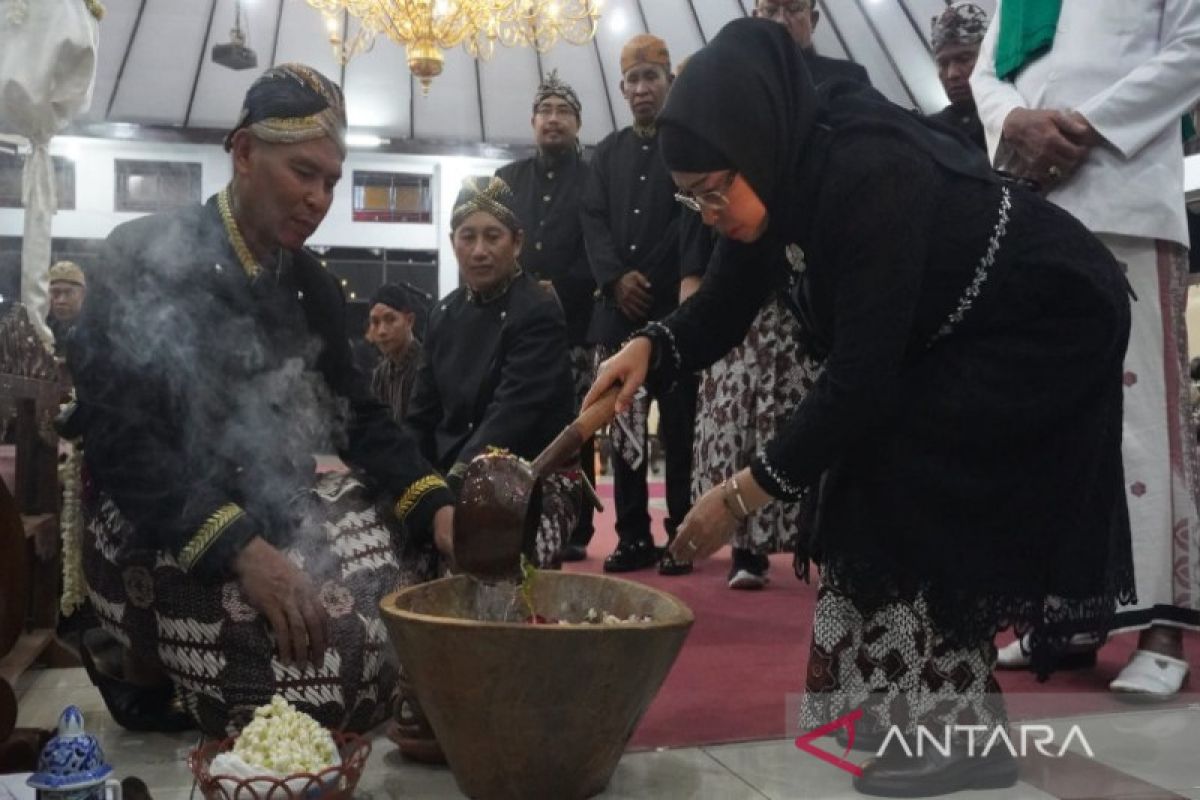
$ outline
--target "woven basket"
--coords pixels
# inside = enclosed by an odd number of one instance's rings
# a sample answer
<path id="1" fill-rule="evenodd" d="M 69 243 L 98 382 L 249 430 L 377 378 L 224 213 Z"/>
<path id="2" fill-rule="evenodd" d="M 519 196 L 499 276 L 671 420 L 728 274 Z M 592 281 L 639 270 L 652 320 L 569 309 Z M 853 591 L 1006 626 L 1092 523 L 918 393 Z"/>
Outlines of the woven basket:
<path id="1" fill-rule="evenodd" d="M 205 743 L 191 753 L 187 761 L 205 800 L 328 800 L 350 800 L 365 768 L 371 749 L 370 741 L 354 733 L 330 732 L 341 756 L 341 763 L 315 773 L 302 773 L 285 777 L 262 776 L 246 778 L 210 773 L 210 765 L 218 754 L 232 750 L 237 737 Z"/>

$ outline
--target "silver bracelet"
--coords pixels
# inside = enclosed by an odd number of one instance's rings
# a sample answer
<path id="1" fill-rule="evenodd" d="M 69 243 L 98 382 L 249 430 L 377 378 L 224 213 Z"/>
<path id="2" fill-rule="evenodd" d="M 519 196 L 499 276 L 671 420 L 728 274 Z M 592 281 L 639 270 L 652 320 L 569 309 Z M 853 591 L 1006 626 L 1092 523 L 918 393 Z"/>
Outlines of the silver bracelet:
<path id="1" fill-rule="evenodd" d="M 739 485 L 735 474 L 728 479 L 733 489 L 733 495 L 743 515 L 747 517 L 752 513 L 748 507 L 741 493 Z"/>

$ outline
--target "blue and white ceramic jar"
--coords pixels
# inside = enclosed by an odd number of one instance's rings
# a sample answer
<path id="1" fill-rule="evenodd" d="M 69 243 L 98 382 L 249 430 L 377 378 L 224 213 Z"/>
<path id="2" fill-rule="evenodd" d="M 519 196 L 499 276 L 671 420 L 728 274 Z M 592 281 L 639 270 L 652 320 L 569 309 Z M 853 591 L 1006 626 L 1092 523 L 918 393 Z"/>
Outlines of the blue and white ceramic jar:
<path id="1" fill-rule="evenodd" d="M 109 777 L 113 767 L 108 764 L 98 741 L 95 737 L 85 732 L 83 716 L 77 706 L 67 706 L 60 716 L 56 735 L 46 744 L 41 753 L 37 772 L 27 779 L 27 784 L 36 790 L 39 800 L 121 800 L 120 784 Z"/>

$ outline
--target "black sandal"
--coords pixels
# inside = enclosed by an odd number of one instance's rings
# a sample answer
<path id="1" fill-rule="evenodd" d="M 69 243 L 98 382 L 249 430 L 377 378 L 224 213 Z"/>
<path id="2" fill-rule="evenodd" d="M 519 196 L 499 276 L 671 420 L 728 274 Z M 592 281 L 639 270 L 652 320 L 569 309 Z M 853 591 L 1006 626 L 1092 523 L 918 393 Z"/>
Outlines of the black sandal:
<path id="1" fill-rule="evenodd" d="M 85 632 L 81 638 L 80 657 L 89 678 L 99 691 L 109 712 L 118 724 L 129 731 L 171 733 L 192 730 L 197 727 L 190 715 L 186 713 L 178 702 L 173 684 L 169 682 L 153 686 L 133 684 L 124 680 L 121 662 L 123 644 L 102 628 L 94 628 Z"/>
<path id="2" fill-rule="evenodd" d="M 669 550 L 664 550 L 659 562 L 658 569 L 659 574 L 665 576 L 676 576 L 690 574 L 693 570 L 693 563 L 690 561 L 685 561 L 678 559 L 671 554 Z"/>

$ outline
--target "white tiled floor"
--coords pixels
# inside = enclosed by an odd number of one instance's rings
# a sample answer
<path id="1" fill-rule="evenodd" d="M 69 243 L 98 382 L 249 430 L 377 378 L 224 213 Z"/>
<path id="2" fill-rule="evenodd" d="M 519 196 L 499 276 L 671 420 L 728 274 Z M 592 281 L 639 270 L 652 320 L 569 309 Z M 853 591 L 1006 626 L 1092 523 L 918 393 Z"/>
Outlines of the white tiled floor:
<path id="1" fill-rule="evenodd" d="M 815 798 L 857 798 L 848 775 L 798 751 L 790 740 L 628 754 L 623 758 L 603 798 L 671 800 L 710 798 L 717 800 L 809 800 Z M 89 729 L 99 736 L 118 778 L 133 774 L 145 780 L 157 800 L 182 800 L 192 793 L 185 757 L 196 742 L 196 735 L 135 734 L 122 729 L 112 720 L 82 670 L 49 670 L 25 675 L 18 685 L 21 726 L 51 726 L 62 708 L 71 702 L 83 709 Z M 1079 723 L 1099 761 L 1182 796 L 1200 799 L 1200 705 L 1172 710 L 1133 708 L 1127 713 L 1054 720 L 1056 728 Z M 358 796 L 375 800 L 386 798 L 461 798 L 448 769 L 424 767 L 402 761 L 386 738 L 378 735 Z M 955 796 L 964 800 L 1038 800 L 1051 796 L 1023 783 L 1007 791 L 962 793 Z"/>

